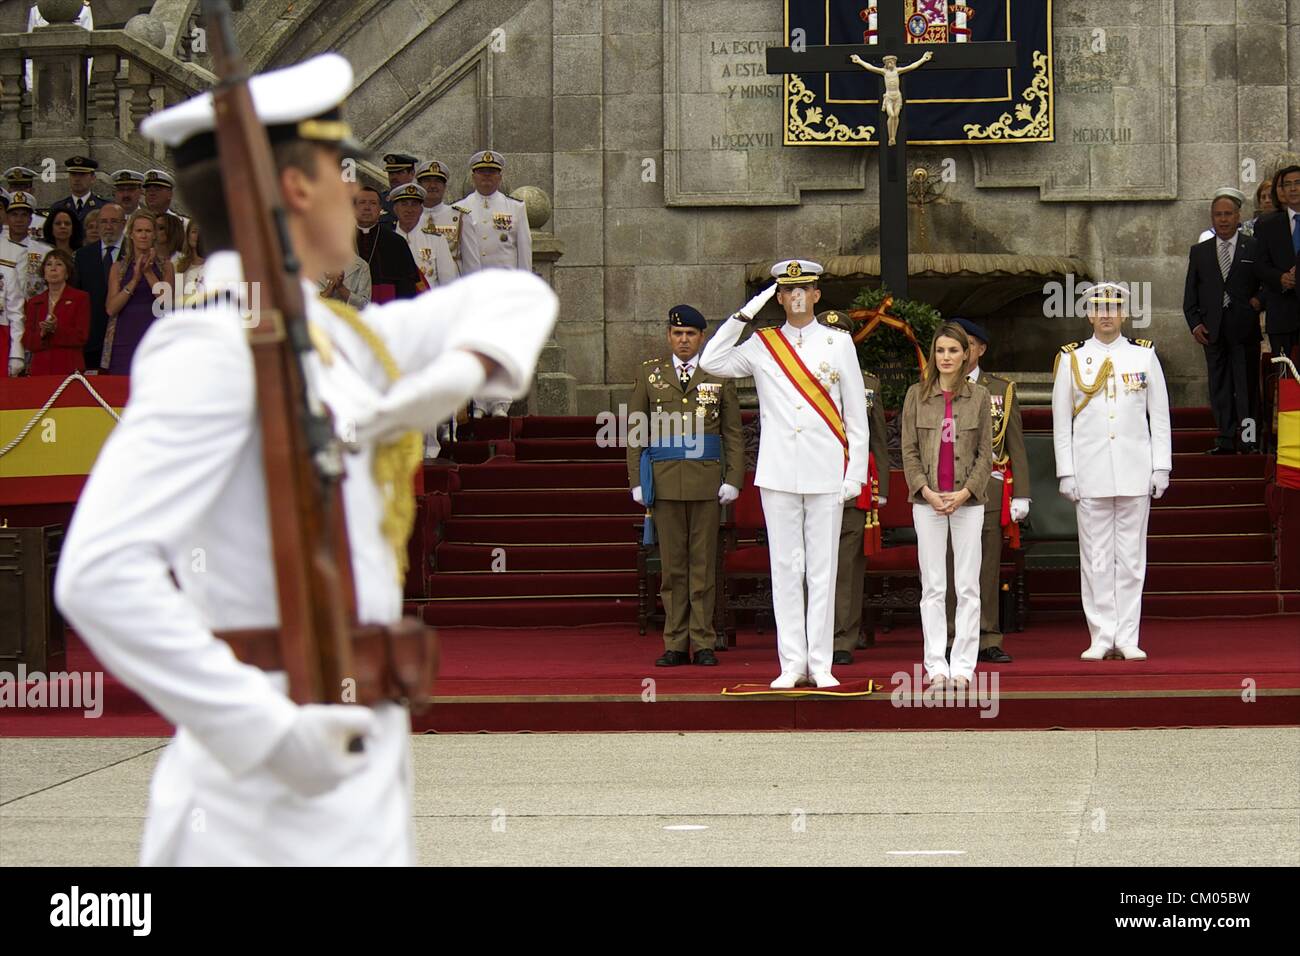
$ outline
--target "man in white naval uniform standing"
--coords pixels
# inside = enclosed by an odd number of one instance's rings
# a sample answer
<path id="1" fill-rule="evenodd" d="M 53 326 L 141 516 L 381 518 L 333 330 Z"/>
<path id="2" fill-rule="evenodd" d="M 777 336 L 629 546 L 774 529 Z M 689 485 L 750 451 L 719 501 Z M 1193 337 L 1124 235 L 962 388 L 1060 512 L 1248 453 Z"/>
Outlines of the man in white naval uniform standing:
<path id="1" fill-rule="evenodd" d="M 839 685 L 831 673 L 834 644 L 834 597 L 843 502 L 856 498 L 868 477 L 868 420 L 860 366 L 852 338 L 844 332 L 818 324 L 813 313 L 821 295 L 816 283 L 822 267 L 807 260 L 786 260 L 772 268 L 776 283 L 757 295 L 715 333 L 699 358 L 702 371 L 726 378 L 754 377 L 760 405 L 760 443 L 755 483 L 760 489 L 767 530 L 781 674 L 770 684 L 775 689 L 790 689 L 810 678 L 820 689 Z M 781 328 L 761 330 L 737 345 L 748 324 L 775 293 L 788 321 Z"/>
<path id="2" fill-rule="evenodd" d="M 532 270 L 531 234 L 525 204 L 504 194 L 500 189 L 506 158 L 495 150 L 483 150 L 471 156 L 470 165 L 475 191 L 455 205 L 468 210 L 468 221 L 462 221 L 460 250 L 462 275 L 467 275 L 488 268 Z M 509 412 L 509 402 L 475 400 L 471 406 L 471 414 L 477 418 L 489 413 L 494 417 L 507 417 Z"/>
<path id="3" fill-rule="evenodd" d="M 458 277 L 458 271 L 452 259 L 447 241 L 438 232 L 424 231 L 419 226 L 423 211 L 424 189 L 416 183 L 409 183 L 391 189 L 387 197 L 397 219 L 394 231 L 405 240 L 428 288 L 450 284 Z"/>
<path id="4" fill-rule="evenodd" d="M 95 464 L 66 538 L 56 582 L 57 603 L 103 663 L 178 727 L 153 776 L 142 850 L 145 864 L 407 864 L 412 863 L 410 717 L 399 703 L 295 705 L 287 696 L 284 672 L 244 665 L 213 631 L 275 627 L 279 616 L 267 510 L 278 503 L 264 470 L 253 365 L 239 308 L 211 297 L 151 327 L 136 355 L 129 404 Z M 305 379 L 332 411 L 341 435 L 354 441 L 342 487 L 360 623 L 398 622 L 402 611 L 400 496 L 410 491 L 405 470 L 386 478 L 380 468 L 396 437 L 438 421 L 472 393 L 519 395 L 526 389 L 556 315 L 556 297 L 542 281 L 526 273 L 493 273 L 359 313 L 315 297 L 317 282 L 352 259 L 354 184 L 339 174 L 341 160 L 360 154 L 338 109 L 352 84 L 352 69 L 341 56 L 330 54 L 251 79 L 251 96 L 271 142 L 290 241 L 300 262 L 313 348 L 303 361 Z M 174 149 L 180 183 L 210 247 L 205 283 L 210 291 L 232 291 L 242 278 L 217 157 L 211 94 L 205 94 L 146 119 L 140 131 Z M 350 753 L 346 741 L 363 734 L 364 750 Z"/>
<path id="5" fill-rule="evenodd" d="M 1097 661 L 1109 657 L 1143 661 L 1147 655 L 1139 646 L 1142 592 L 1145 578 L 1147 531 L 1152 498 L 1160 498 L 1168 487 L 1171 468 L 1171 430 L 1167 390 L 1161 366 L 1151 341 L 1126 338 L 1120 333 L 1127 314 L 1127 289 L 1112 283 L 1102 283 L 1088 293 L 1088 317 L 1095 334 L 1089 339 L 1063 346 L 1055 365 L 1052 407 L 1056 468 L 1061 494 L 1076 504 L 1081 567 L 1081 597 L 1092 643 L 1080 658 Z"/>
<path id="6" fill-rule="evenodd" d="M 450 172 L 447 166 L 436 158 L 417 166 L 416 181 L 425 191 L 419 228 L 425 231 L 436 232 L 447 241 L 452 258 L 460 268 L 460 242 L 464 219 L 468 217 L 468 209 L 459 205 L 449 205 L 445 199 Z"/>

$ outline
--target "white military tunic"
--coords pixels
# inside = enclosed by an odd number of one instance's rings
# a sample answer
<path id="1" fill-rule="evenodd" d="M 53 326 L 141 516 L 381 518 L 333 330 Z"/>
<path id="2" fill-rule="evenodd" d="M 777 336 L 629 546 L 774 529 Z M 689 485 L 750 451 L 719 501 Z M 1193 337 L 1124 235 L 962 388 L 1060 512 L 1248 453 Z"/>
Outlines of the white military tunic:
<path id="1" fill-rule="evenodd" d="M 0 378 L 8 375 L 8 363 L 10 359 L 24 359 L 24 351 L 22 342 L 25 326 L 25 297 L 23 293 L 23 279 L 14 260 L 7 258 L 4 250 L 0 248 L 0 325 L 7 328 L 10 336 L 7 354 L 0 354 Z"/>
<path id="2" fill-rule="evenodd" d="M 459 205 L 450 205 L 441 201 L 437 206 L 427 207 L 423 210 L 418 226 L 421 229 L 430 229 L 436 232 L 446 240 L 453 260 L 460 265 L 461 261 L 460 241 L 463 217 L 468 213 L 468 209 Z"/>
<path id="3" fill-rule="evenodd" d="M 839 533 L 844 509 L 839 495 L 845 479 L 865 484 L 868 477 L 868 419 L 860 366 L 851 336 L 814 322 L 800 330 L 787 323 L 780 329 L 806 368 L 822 383 L 840 411 L 849 443 L 847 467 L 842 443 L 792 382 L 756 335 L 736 345 L 747 324 L 734 316 L 721 326 L 700 355 L 700 369 L 728 379 L 753 376 L 760 404 L 760 443 L 755 483 L 761 490 L 767 530 L 781 674 L 830 674 L 834 639 L 834 589 L 837 571 Z"/>
<path id="4" fill-rule="evenodd" d="M 46 285 L 43 275 L 42 265 L 45 255 L 53 248 L 44 242 L 29 238 L 20 243 L 16 243 L 6 235 L 0 242 L 0 259 L 15 262 L 24 296 L 30 298 L 45 290 Z"/>
<path id="5" fill-rule="evenodd" d="M 1146 561 L 1146 541 L 1154 471 L 1172 471 L 1170 422 L 1167 389 L 1159 359 L 1149 343 L 1139 344 L 1122 336 L 1107 345 L 1095 337 L 1061 350 L 1055 371 L 1052 408 L 1057 477 L 1074 477 L 1080 499 L 1076 506 L 1080 548 L 1082 600 L 1093 647 L 1109 649 L 1137 647 Z M 1112 370 L 1089 400 L 1086 390 L 1093 390 L 1108 359 Z"/>
<path id="6" fill-rule="evenodd" d="M 461 271 L 466 274 L 489 268 L 532 270 L 531 235 L 524 203 L 505 195 L 498 190 L 488 197 L 475 191 L 455 205 L 469 210 L 469 222 L 462 222 L 461 247 Z"/>
<path id="7" fill-rule="evenodd" d="M 404 707 L 380 704 L 367 767 L 318 799 L 300 797 L 263 766 L 296 716 L 282 675 L 242 664 L 212 630 L 275 626 L 278 615 L 252 361 L 238 312 L 227 305 L 175 312 L 149 329 L 135 357 L 130 402 L 94 466 L 68 532 L 55 584 L 59 607 L 105 665 L 178 727 L 153 777 L 141 857 L 145 864 L 404 864 L 412 862 L 409 720 Z M 534 276 L 495 274 L 361 312 L 407 374 L 422 370 L 452 348 L 481 352 L 501 365 L 484 389 L 512 396 L 526 391 L 539 353 L 553 326 L 554 295 Z M 371 475 L 371 447 L 349 456 L 343 489 L 361 622 L 394 622 L 402 615 L 402 595 L 393 552 L 380 530 L 382 496 Z M 377 356 L 304 283 L 309 315 L 327 334 L 338 356 L 326 366 L 313 352 L 307 362 L 337 420 L 347 420 L 389 384 Z M 224 251 L 207 260 L 206 281 L 211 290 L 240 279 L 238 256 Z"/>
<path id="8" fill-rule="evenodd" d="M 417 266 L 430 288 L 451 283 L 458 277 L 458 271 L 454 262 L 446 239 L 436 232 L 424 231 L 418 223 L 410 233 L 403 232 L 400 224 L 395 225 L 395 232 L 406 241 Z"/>

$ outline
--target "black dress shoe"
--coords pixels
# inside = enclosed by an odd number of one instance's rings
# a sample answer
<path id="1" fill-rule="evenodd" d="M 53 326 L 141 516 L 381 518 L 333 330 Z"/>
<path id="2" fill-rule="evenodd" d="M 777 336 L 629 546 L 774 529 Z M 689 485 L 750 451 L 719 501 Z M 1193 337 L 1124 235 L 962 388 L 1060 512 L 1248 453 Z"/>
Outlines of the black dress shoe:
<path id="1" fill-rule="evenodd" d="M 1236 454 L 1234 447 L 1230 445 L 1226 446 L 1217 444 L 1215 446 L 1207 450 L 1205 454 L 1216 455 L 1232 455 Z"/>
<path id="2" fill-rule="evenodd" d="M 1249 455 L 1257 455 L 1261 453 L 1260 446 L 1256 443 L 1247 443 L 1242 446 L 1240 454 Z"/>
<path id="3" fill-rule="evenodd" d="M 849 651 L 840 650 L 834 651 L 832 661 L 833 665 L 851 665 L 854 661 L 853 654 Z"/>
<path id="4" fill-rule="evenodd" d="M 666 650 L 662 656 L 655 662 L 656 666 L 665 667 L 669 667 L 685 665 L 690 663 L 690 658 L 687 652 L 683 651 Z"/>
<path id="5" fill-rule="evenodd" d="M 1014 659 L 999 646 L 995 645 L 979 650 L 978 657 L 978 661 L 997 663 L 1009 663 Z"/>
<path id="6" fill-rule="evenodd" d="M 717 666 L 719 663 L 713 651 L 708 649 L 702 649 L 695 652 L 693 663 L 698 666 Z"/>

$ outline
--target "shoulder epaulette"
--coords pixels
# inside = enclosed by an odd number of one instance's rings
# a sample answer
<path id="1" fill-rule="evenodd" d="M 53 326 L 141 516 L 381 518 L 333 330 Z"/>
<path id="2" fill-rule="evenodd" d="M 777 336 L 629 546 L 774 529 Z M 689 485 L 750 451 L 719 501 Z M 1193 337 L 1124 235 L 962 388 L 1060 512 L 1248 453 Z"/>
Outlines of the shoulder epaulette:
<path id="1" fill-rule="evenodd" d="M 1061 346 L 1060 351 L 1062 353 L 1067 353 L 1071 352 L 1085 344 L 1087 340 L 1081 340 Z"/>
<path id="2" fill-rule="evenodd" d="M 1152 340 L 1128 338 L 1128 340 L 1131 344 L 1145 348 L 1155 348 Z"/>
<path id="3" fill-rule="evenodd" d="M 456 211 L 462 214 L 470 214 L 471 210 L 469 208 L 454 204 L 453 204 L 451 208 Z"/>
<path id="4" fill-rule="evenodd" d="M 646 366 L 659 364 L 662 360 L 658 358 L 655 358 L 644 361 L 642 364 Z"/>
<path id="5" fill-rule="evenodd" d="M 16 267 L 17 263 L 13 261 L 5 259 L 0 259 L 0 266 Z"/>

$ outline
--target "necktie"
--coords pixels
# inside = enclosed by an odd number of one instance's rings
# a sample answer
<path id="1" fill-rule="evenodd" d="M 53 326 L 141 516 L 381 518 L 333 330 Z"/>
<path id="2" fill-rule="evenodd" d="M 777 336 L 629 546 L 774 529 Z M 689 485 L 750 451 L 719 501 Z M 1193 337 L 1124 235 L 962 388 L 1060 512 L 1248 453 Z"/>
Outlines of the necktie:
<path id="1" fill-rule="evenodd" d="M 103 266 L 106 278 L 110 271 L 114 262 L 114 247 L 110 246 L 106 246 L 103 262 Z"/>
<path id="2" fill-rule="evenodd" d="M 1226 240 L 1221 240 L 1219 244 L 1219 251 L 1218 255 L 1219 259 L 1221 274 L 1225 284 L 1225 290 L 1223 296 L 1223 306 L 1229 305 L 1229 296 L 1226 290 L 1226 283 L 1231 264 L 1232 256 L 1230 243 Z"/>
<path id="3" fill-rule="evenodd" d="M 1292 235 L 1293 249 L 1300 256 L 1300 215 L 1293 215 L 1292 219 L 1293 225 L 1293 231 Z"/>
<path id="4" fill-rule="evenodd" d="M 684 389 L 688 386 L 691 376 L 691 366 L 687 364 L 681 366 L 679 370 L 679 378 Z"/>
<path id="5" fill-rule="evenodd" d="M 76 206 L 76 211 L 79 217 L 82 211 L 83 205 L 83 201 L 79 198 L 75 200 Z"/>

